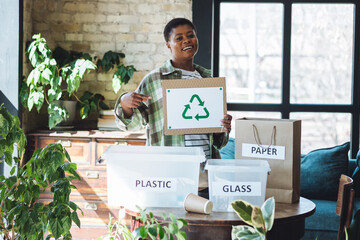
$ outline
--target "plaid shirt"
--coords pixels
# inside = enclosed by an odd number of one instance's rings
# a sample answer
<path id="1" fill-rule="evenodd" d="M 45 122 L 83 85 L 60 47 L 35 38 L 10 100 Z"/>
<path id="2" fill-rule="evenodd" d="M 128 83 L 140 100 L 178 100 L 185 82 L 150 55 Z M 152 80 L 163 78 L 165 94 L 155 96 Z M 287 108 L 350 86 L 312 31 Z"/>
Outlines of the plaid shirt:
<path id="1" fill-rule="evenodd" d="M 121 130 L 140 130 L 146 127 L 147 139 L 147 145 L 158 146 L 184 146 L 184 135 L 164 135 L 164 130 L 163 97 L 161 80 L 181 79 L 181 71 L 175 69 L 172 65 L 170 59 L 161 66 L 161 67 L 154 70 L 145 76 L 135 92 L 142 94 L 151 96 L 151 99 L 144 102 L 137 108 L 133 109 L 134 113 L 132 117 L 129 119 L 124 118 L 124 117 L 120 103 L 121 95 L 118 99 L 115 105 L 115 115 L 117 116 L 116 123 Z M 211 153 L 212 158 L 220 158 L 219 149 L 226 145 L 229 137 L 228 133 L 222 133 L 220 134 L 209 134 L 210 146 L 212 146 Z M 195 69 L 199 72 L 202 77 L 211 77 L 211 71 L 195 64 L 194 65 Z"/>

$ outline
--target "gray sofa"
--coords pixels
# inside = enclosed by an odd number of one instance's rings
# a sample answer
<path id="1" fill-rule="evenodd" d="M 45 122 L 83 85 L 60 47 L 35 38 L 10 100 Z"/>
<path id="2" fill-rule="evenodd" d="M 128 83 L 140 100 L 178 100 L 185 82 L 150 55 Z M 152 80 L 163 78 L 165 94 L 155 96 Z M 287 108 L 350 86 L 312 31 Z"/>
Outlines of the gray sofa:
<path id="1" fill-rule="evenodd" d="M 336 239 L 340 220 L 336 213 L 336 204 L 339 178 L 341 174 L 346 174 L 354 178 L 354 186 L 356 194 L 354 212 L 360 208 L 360 169 L 358 165 L 360 162 L 360 150 L 356 159 L 348 159 L 349 143 L 344 143 L 343 145 L 335 146 L 331 148 L 318 149 L 301 156 L 301 196 L 305 197 L 313 201 L 316 205 L 316 210 L 314 214 L 306 219 L 305 226 L 305 232 L 303 240 L 329 240 Z M 228 144 L 220 151 L 222 158 L 227 159 L 234 159 L 235 146 L 234 139 L 230 137 Z"/>

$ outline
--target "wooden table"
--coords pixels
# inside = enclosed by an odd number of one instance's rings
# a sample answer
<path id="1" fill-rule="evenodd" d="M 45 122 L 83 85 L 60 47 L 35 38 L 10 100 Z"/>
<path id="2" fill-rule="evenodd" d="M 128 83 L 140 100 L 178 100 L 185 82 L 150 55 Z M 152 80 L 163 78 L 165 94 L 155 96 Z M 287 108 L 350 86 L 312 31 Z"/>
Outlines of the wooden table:
<path id="1" fill-rule="evenodd" d="M 153 213 L 155 217 L 161 220 L 162 213 L 172 213 L 177 218 L 183 218 L 188 222 L 188 226 L 183 229 L 187 234 L 188 240 L 213 240 L 230 240 L 232 227 L 238 225 L 244 225 L 235 212 L 212 212 L 210 215 L 191 213 L 186 212 L 183 208 L 146 208 Z M 316 206 L 313 202 L 305 198 L 301 197 L 299 202 L 294 204 L 278 203 L 275 204 L 275 218 L 272 230 L 268 233 L 267 238 L 269 240 L 299 240 L 304 234 L 305 218 L 312 215 L 315 211 Z M 133 228 L 139 226 L 139 222 L 135 222 L 135 217 L 138 213 L 128 210 L 125 211 L 133 217 Z"/>

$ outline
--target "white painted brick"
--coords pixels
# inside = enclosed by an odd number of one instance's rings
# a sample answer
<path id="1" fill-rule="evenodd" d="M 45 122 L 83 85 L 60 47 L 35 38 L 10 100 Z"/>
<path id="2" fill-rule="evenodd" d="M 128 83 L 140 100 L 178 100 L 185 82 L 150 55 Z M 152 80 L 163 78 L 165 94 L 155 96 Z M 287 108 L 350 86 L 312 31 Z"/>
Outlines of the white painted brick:
<path id="1" fill-rule="evenodd" d="M 106 101 L 116 100 L 118 96 L 112 92 L 110 91 L 106 91 L 108 92 L 104 92 L 103 95 L 105 97 Z"/>
<path id="2" fill-rule="evenodd" d="M 155 50 L 155 45 L 150 43 L 129 43 L 127 46 L 127 50 L 131 52 L 151 52 Z"/>
<path id="3" fill-rule="evenodd" d="M 55 13 L 48 14 L 46 15 L 48 20 L 51 22 L 60 23 L 66 23 L 71 22 L 71 18 L 72 16 L 71 14 L 63 13 L 59 13 L 55 12 Z"/>
<path id="4" fill-rule="evenodd" d="M 135 34 L 129 33 L 125 33 L 121 34 L 117 34 L 116 37 L 116 42 L 122 41 L 121 42 L 125 41 L 127 42 L 134 41 L 135 39 Z"/>
<path id="5" fill-rule="evenodd" d="M 116 46 L 115 42 L 100 42 L 98 43 L 91 43 L 90 46 L 91 49 L 100 49 L 105 51 L 103 52 L 110 50 L 114 50 L 115 48 L 115 44 Z"/>
<path id="6" fill-rule="evenodd" d="M 68 33 L 70 34 L 65 34 L 65 40 L 68 41 L 82 41 L 83 39 L 83 34 L 82 34 Z"/>
<path id="7" fill-rule="evenodd" d="M 146 34 L 137 34 L 136 37 L 136 41 L 139 42 L 144 42 L 148 40 L 148 35 Z"/>
<path id="8" fill-rule="evenodd" d="M 126 24 L 138 24 L 140 19 L 139 16 L 135 15 L 108 15 L 107 18 L 107 22 L 121 23 Z"/>
<path id="9" fill-rule="evenodd" d="M 84 24 L 83 27 L 83 31 L 86 32 L 96 32 L 98 28 L 99 27 L 95 24 Z"/>
<path id="10" fill-rule="evenodd" d="M 76 23 L 91 23 L 95 22 L 98 23 L 105 22 L 106 20 L 106 16 L 101 14 L 85 13 L 78 13 L 74 14 L 74 19 Z"/>
<path id="11" fill-rule="evenodd" d="M 110 70 L 109 72 L 105 73 L 106 72 L 101 72 L 97 74 L 97 78 L 99 82 L 100 81 L 104 82 L 109 81 L 111 82 L 112 78 L 113 75 L 115 70 Z"/>
<path id="12" fill-rule="evenodd" d="M 165 45 L 165 40 L 163 36 L 163 34 L 157 34 L 159 33 L 154 34 L 150 33 L 148 36 L 148 38 L 151 42 L 158 43 L 164 43 Z"/>
<path id="13" fill-rule="evenodd" d="M 101 33 L 101 34 L 94 32 L 96 33 L 84 33 L 83 35 L 84 37 L 82 38 L 86 41 L 93 42 L 109 42 L 113 40 L 113 35 L 111 34 L 107 34 Z M 93 49 L 96 50 L 98 49 Z"/>
<path id="14" fill-rule="evenodd" d="M 147 14 L 142 16 L 141 18 L 141 22 L 145 23 L 156 24 L 161 24 L 163 29 L 163 27 L 166 25 L 164 24 L 166 21 L 166 16 L 161 14 L 154 14 L 154 12 L 151 12 L 151 14 Z"/>
<path id="15" fill-rule="evenodd" d="M 73 12 L 77 12 L 78 10 L 77 4 L 74 2 L 66 2 L 63 7 L 63 10 Z"/>
<path id="16" fill-rule="evenodd" d="M 124 12 L 128 12 L 128 5 L 124 4 L 114 3 L 98 3 L 97 6 L 97 10 L 104 13 L 115 13 Z"/>

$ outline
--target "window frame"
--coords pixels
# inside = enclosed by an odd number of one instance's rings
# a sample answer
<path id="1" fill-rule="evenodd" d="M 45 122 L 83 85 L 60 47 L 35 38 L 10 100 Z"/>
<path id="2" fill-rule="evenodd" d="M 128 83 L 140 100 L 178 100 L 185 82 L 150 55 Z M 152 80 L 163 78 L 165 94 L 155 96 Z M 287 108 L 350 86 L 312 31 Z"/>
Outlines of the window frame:
<path id="1" fill-rule="evenodd" d="M 360 112 L 360 14 L 360 1 L 356 0 L 300 0 L 279 0 L 275 1 L 257 0 L 193 0 L 193 21 L 198 30 L 197 34 L 199 39 L 200 45 L 199 51 L 195 58 L 195 62 L 206 67 L 211 68 L 214 77 L 219 76 L 219 39 L 220 17 L 220 4 L 224 2 L 231 3 L 281 3 L 284 7 L 283 30 L 283 49 L 281 102 L 274 104 L 243 103 L 231 102 L 227 102 L 227 110 L 232 111 L 273 112 L 280 112 L 283 119 L 289 119 L 290 113 L 297 112 L 351 113 L 351 133 L 350 140 L 351 144 L 350 153 L 350 158 L 355 158 L 359 148 Z M 341 4 L 345 3 L 354 5 L 354 20 L 353 61 L 352 90 L 351 104 L 299 104 L 290 103 L 290 76 L 291 54 L 291 45 L 292 3 L 312 3 Z M 213 50 L 209 53 L 209 46 Z"/>

